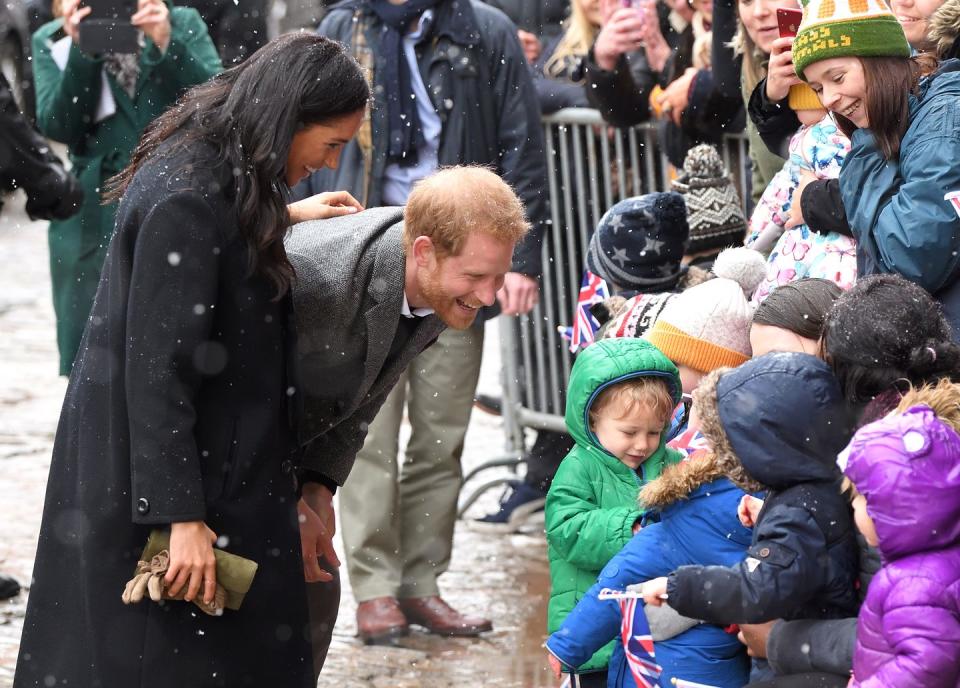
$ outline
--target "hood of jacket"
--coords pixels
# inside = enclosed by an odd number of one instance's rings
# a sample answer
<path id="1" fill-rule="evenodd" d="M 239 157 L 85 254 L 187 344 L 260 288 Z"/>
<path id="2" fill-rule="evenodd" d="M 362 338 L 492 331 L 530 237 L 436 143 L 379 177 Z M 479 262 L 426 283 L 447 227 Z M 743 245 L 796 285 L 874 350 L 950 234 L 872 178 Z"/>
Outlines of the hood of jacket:
<path id="1" fill-rule="evenodd" d="M 876 527 L 880 552 L 887 562 L 915 553 L 936 550 L 960 544 L 960 435 L 949 425 L 940 420 L 929 406 L 916 406 L 904 412 L 886 417 L 861 428 L 851 442 L 846 457 L 845 473 L 866 499 L 868 512 Z"/>
<path id="2" fill-rule="evenodd" d="M 600 444 L 589 423 L 589 411 L 596 398 L 604 389 L 621 382 L 640 377 L 661 377 L 668 385 L 675 405 L 680 402 L 682 389 L 678 371 L 675 365 L 653 345 L 644 340 L 633 338 L 616 338 L 597 341 L 579 354 L 572 369 L 568 388 L 565 421 L 568 431 L 581 448 L 616 470 L 622 463 Z M 660 446 L 644 463 L 656 466 L 662 463 L 665 451 L 666 431 L 661 436 Z"/>
<path id="3" fill-rule="evenodd" d="M 849 414 L 836 378 L 825 362 L 808 354 L 776 352 L 755 358 L 734 369 L 719 369 L 703 380 L 694 395 L 703 432 L 713 446 L 718 464 L 735 484 L 749 492 L 765 489 L 782 490 L 804 482 L 837 480 L 839 476 L 836 458 L 852 434 Z"/>
<path id="4" fill-rule="evenodd" d="M 945 0 L 929 19 L 927 37 L 935 44 L 938 56 L 942 59 L 948 56 L 955 56 L 957 36 L 960 32 L 960 0 Z"/>

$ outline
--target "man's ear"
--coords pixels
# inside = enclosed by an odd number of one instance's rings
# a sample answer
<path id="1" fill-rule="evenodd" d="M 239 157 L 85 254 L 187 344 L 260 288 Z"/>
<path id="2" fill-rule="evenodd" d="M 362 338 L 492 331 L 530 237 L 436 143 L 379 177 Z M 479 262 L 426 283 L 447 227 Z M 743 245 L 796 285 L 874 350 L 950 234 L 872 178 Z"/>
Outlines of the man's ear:
<path id="1" fill-rule="evenodd" d="M 412 256 L 419 267 L 431 269 L 433 268 L 437 260 L 435 247 L 431 239 L 427 236 L 421 235 L 416 238 L 412 245 Z"/>

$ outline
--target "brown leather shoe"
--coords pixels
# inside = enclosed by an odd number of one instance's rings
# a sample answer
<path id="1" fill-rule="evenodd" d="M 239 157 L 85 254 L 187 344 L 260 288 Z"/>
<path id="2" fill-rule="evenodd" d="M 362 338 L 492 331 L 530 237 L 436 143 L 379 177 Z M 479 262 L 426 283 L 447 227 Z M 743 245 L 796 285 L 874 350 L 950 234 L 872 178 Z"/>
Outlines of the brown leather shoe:
<path id="1" fill-rule="evenodd" d="M 465 617 L 454 609 L 438 596 L 430 596 L 421 598 L 406 598 L 399 601 L 400 608 L 406 616 L 409 622 L 424 627 L 431 633 L 449 636 L 473 636 L 492 630 L 492 622 L 486 619 Z"/>
<path id="2" fill-rule="evenodd" d="M 382 597 L 362 602 L 358 605 L 356 614 L 358 635 L 365 644 L 371 644 L 384 643 L 408 634 L 409 629 L 407 620 L 396 599 L 392 597 Z"/>

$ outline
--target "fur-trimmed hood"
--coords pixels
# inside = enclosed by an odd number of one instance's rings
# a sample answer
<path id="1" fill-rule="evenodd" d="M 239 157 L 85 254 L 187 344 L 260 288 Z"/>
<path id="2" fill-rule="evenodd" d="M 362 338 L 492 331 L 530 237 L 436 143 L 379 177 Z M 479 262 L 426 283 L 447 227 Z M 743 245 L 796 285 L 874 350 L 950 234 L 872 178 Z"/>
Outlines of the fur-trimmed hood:
<path id="1" fill-rule="evenodd" d="M 659 478 L 648 483 L 641 490 L 639 497 L 640 508 L 661 510 L 665 507 L 688 498 L 700 487 L 726 476 L 724 470 L 718 463 L 713 453 L 699 453 L 684 461 L 666 468 Z"/>
<path id="2" fill-rule="evenodd" d="M 960 32 L 960 0 L 947 0 L 937 9 L 929 20 L 928 31 L 928 37 L 936 46 L 937 54 L 940 59 L 945 59 L 958 56 L 958 45 L 956 40 Z"/>
<path id="3" fill-rule="evenodd" d="M 805 482 L 834 480 L 839 477 L 835 459 L 852 434 L 850 419 L 835 376 L 824 362 L 812 356 L 796 353 L 771 353 L 749 361 L 736 369 L 720 369 L 705 377 L 694 394 L 694 401 L 704 434 L 713 446 L 717 464 L 731 481 L 750 493 L 764 488 L 780 490 Z"/>

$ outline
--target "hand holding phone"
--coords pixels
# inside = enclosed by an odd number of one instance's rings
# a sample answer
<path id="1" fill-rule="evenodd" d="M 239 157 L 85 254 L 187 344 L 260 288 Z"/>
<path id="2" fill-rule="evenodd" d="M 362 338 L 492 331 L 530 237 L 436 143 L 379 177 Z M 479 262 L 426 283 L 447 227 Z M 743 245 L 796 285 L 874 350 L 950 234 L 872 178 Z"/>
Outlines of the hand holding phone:
<path id="1" fill-rule="evenodd" d="M 777 8 L 777 14 L 778 26 L 780 37 L 773 42 L 767 69 L 766 86 L 766 97 L 772 102 L 778 102 L 787 97 L 790 87 L 801 83 L 795 72 L 792 57 L 792 44 L 802 20 L 802 11 L 794 9 Z"/>
<path id="2" fill-rule="evenodd" d="M 79 37 L 78 44 L 81 50 L 92 55 L 112 53 L 133 53 L 137 51 L 137 30 L 130 21 L 137 8 L 137 0 L 82 0 L 83 7 L 88 9 L 84 19 L 79 25 Z"/>

